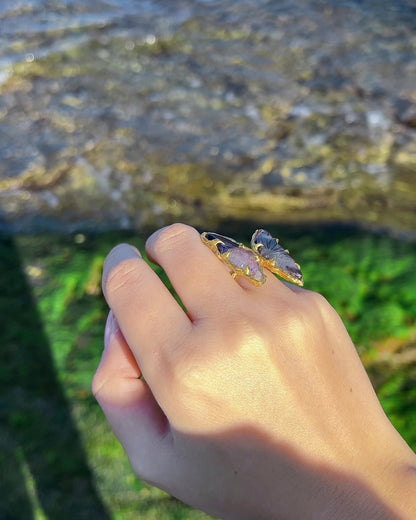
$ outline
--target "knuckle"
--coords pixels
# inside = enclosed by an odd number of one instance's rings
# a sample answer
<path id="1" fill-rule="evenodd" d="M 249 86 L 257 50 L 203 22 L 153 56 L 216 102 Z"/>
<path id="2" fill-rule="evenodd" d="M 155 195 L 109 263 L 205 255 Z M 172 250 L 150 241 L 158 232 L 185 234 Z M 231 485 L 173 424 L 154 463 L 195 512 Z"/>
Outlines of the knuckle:
<path id="1" fill-rule="evenodd" d="M 321 294 L 313 291 L 308 291 L 306 299 L 312 310 L 314 310 L 323 318 L 331 316 L 335 312 L 333 308 L 325 297 Z"/>
<path id="2" fill-rule="evenodd" d="M 329 306 L 329 304 L 325 297 L 321 294 L 317 292 L 312 291 L 308 291 L 308 296 L 313 304 L 319 308 L 324 308 Z"/>
<path id="3" fill-rule="evenodd" d="M 300 299 L 297 294 L 294 298 L 292 295 L 285 299 L 275 300 L 271 310 L 272 314 L 267 315 L 273 331 L 286 338 L 291 338 L 295 343 L 298 338 L 303 338 L 314 326 L 314 321 L 317 313 L 313 302 L 309 300 L 305 290 Z"/>
<path id="4" fill-rule="evenodd" d="M 91 388 L 92 386 L 92 393 L 94 397 L 98 400 L 99 399 L 99 395 L 102 390 L 104 384 L 102 378 L 96 373 L 93 378 Z"/>
<path id="5" fill-rule="evenodd" d="M 310 291 L 304 293 L 302 300 L 299 304 L 297 313 L 292 318 L 293 329 L 300 333 L 302 329 L 308 335 L 327 329 L 327 327 L 337 319 L 337 313 L 324 296 L 319 293 Z M 296 320 L 298 324 L 293 324 Z"/>
<path id="6" fill-rule="evenodd" d="M 287 333 L 293 338 L 294 342 L 298 342 L 298 338 L 304 338 L 309 331 L 313 329 L 313 321 L 309 312 L 301 312 L 299 309 L 296 314 L 291 314 L 288 316 L 286 318 Z"/>
<path id="7" fill-rule="evenodd" d="M 158 460 L 163 452 L 163 450 L 157 450 L 158 446 L 155 446 L 155 442 L 150 442 L 142 447 L 139 458 L 134 456 L 129 457 L 133 472 L 142 480 L 148 484 L 153 486 L 160 487 L 161 476 L 160 472 L 164 465 L 165 460 Z M 136 447 L 135 451 L 137 451 Z"/>
<path id="8" fill-rule="evenodd" d="M 216 407 L 215 403 L 224 396 L 218 396 L 218 386 L 212 383 L 218 379 L 218 373 L 214 372 L 213 366 L 203 366 L 196 364 L 192 364 L 183 367 L 179 370 L 174 382 L 175 387 L 181 396 L 180 403 L 175 403 L 175 412 L 184 417 L 190 417 L 200 416 L 200 414 L 208 411 L 212 406 Z"/>
<path id="9" fill-rule="evenodd" d="M 91 386 L 92 388 L 92 393 L 96 400 L 100 403 L 105 400 L 108 385 L 107 384 L 108 381 L 106 375 L 101 372 L 100 367 L 95 374 L 93 378 Z"/>

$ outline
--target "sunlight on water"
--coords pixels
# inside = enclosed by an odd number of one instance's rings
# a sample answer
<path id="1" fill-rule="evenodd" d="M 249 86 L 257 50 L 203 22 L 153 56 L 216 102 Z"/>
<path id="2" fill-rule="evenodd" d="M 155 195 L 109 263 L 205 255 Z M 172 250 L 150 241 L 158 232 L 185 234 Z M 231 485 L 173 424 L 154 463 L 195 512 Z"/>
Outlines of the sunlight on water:
<path id="1" fill-rule="evenodd" d="M 224 219 L 248 218 L 272 221 L 346 221 L 408 233 L 416 228 L 414 176 L 416 172 L 416 13 L 411 1 L 403 0 L 387 5 L 383 0 L 336 2 L 315 0 L 257 1 L 182 0 L 180 4 L 161 0 L 140 2 L 94 0 L 87 3 L 77 0 L 52 2 L 33 0 L 29 2 L 4 1 L 0 6 L 0 206 L 0 227 L 14 230 L 128 227 L 160 225 L 180 219 L 196 225 L 215 224 Z"/>

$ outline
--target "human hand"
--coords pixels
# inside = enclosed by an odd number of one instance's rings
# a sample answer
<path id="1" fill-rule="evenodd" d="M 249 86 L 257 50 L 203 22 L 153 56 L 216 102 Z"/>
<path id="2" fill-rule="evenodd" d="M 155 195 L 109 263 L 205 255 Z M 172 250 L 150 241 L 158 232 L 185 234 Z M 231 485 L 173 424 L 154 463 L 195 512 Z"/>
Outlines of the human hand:
<path id="1" fill-rule="evenodd" d="M 226 268 L 201 241 L 198 233 L 188 226 L 177 224 L 161 230 L 150 237 L 145 248 L 148 258 L 163 268 L 186 309 L 186 314 L 154 272 L 131 246 L 121 245 L 112 250 L 104 266 L 103 289 L 111 311 L 107 322 L 104 353 L 93 382 L 93 391 L 128 456 L 137 475 L 195 507 L 224 519 L 393 518 L 416 518 L 416 505 L 408 498 L 415 495 L 416 464 L 414 455 L 388 421 L 381 408 L 352 343 L 337 313 L 320 294 L 285 284 L 269 273 L 265 286 L 255 288 L 242 278 L 232 279 Z"/>

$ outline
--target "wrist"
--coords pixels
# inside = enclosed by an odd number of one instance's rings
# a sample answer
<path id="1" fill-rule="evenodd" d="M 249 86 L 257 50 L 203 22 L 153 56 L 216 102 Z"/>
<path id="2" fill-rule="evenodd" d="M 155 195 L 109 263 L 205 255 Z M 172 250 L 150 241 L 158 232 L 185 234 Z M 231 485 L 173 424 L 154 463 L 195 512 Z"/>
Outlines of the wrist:
<path id="1" fill-rule="evenodd" d="M 315 502 L 317 508 L 306 510 L 303 517 L 315 520 L 337 519 L 374 520 L 416 520 L 416 456 L 389 422 L 389 427 L 385 427 L 383 431 L 378 430 L 379 436 L 378 440 L 374 443 L 374 437 L 368 437 L 368 443 L 356 452 L 347 457 L 345 452 L 334 466 L 330 465 L 326 470 L 322 468 L 320 472 L 323 477 L 322 488 L 317 493 L 322 499 Z M 308 500 L 304 500 L 305 505 L 308 506 Z M 377 428 L 372 432 L 376 435 Z M 314 496 L 311 501 L 316 501 Z"/>
<path id="2" fill-rule="evenodd" d="M 385 451 L 378 460 L 374 458 L 368 468 L 367 478 L 364 476 L 365 484 L 374 496 L 376 502 L 383 506 L 383 511 L 384 515 L 375 515 L 366 517 L 366 520 L 372 518 L 381 518 L 403 520 L 414 520 L 416 517 L 416 456 L 404 442 L 402 438 L 395 432 L 397 442 L 388 444 L 380 443 L 380 448 Z"/>
<path id="3" fill-rule="evenodd" d="M 359 520 L 416 520 L 416 466 L 401 465 L 395 468 L 390 468 L 388 474 L 381 475 L 382 471 L 368 479 L 333 475 L 329 478 L 328 488 L 322 492 L 322 500 L 315 503 L 317 507 L 303 511 L 302 518 L 314 520 L 331 520 L 335 518 L 339 520 L 348 520 L 352 519 Z M 308 500 L 304 500 L 304 505 L 308 507 Z M 314 502 L 314 497 L 310 500 Z"/>
<path id="4" fill-rule="evenodd" d="M 396 518 L 402 520 L 414 520 L 416 517 L 416 456 L 412 453 L 413 457 L 408 460 L 398 463 L 391 464 L 384 486 L 380 488 L 379 494 L 383 498 L 390 508 L 393 514 L 391 518 Z"/>

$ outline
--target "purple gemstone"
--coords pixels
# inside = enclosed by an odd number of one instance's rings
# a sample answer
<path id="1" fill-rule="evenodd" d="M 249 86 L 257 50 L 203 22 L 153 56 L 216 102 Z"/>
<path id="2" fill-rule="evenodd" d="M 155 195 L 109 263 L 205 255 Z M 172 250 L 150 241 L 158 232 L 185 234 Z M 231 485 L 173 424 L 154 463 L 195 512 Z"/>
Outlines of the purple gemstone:
<path id="1" fill-rule="evenodd" d="M 233 267 L 238 271 L 245 271 L 248 266 L 249 272 L 249 276 L 254 280 L 260 283 L 264 282 L 264 278 L 265 279 L 261 264 L 258 262 L 257 258 L 253 252 L 249 250 L 241 248 L 239 248 L 230 252 L 228 260 Z"/>
<path id="2" fill-rule="evenodd" d="M 258 229 L 253 235 L 251 243 L 252 247 L 260 256 L 265 267 L 285 279 L 299 286 L 303 286 L 303 277 L 299 266 L 282 246 L 278 243 L 278 239 L 274 238 L 266 230 Z"/>

